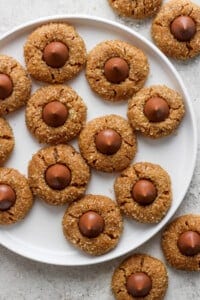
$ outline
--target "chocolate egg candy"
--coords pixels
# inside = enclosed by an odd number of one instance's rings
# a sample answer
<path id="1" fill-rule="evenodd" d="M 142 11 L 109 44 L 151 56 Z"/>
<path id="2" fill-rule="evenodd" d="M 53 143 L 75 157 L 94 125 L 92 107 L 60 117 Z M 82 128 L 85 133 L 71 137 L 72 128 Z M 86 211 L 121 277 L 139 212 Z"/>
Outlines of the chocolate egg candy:
<path id="1" fill-rule="evenodd" d="M 13 89 L 13 85 L 11 80 L 9 76 L 5 74 L 0 74 L 0 99 L 3 100 L 6 98 L 8 98 L 12 93 Z"/>
<path id="2" fill-rule="evenodd" d="M 48 168 L 45 173 L 45 179 L 47 184 L 53 189 L 57 190 L 61 190 L 67 187 L 69 184 L 71 180 L 71 172 L 68 167 L 62 164 L 57 163 L 57 164 L 52 165 L 49 167 Z"/>
<path id="3" fill-rule="evenodd" d="M 197 232 L 191 231 L 187 231 L 183 233 L 182 233 L 179 238 L 177 242 L 178 247 L 180 251 L 183 255 L 189 256 L 193 256 L 199 253 L 200 253 L 200 236 Z"/>
<path id="4" fill-rule="evenodd" d="M 135 201 L 142 205 L 146 205 L 150 204 L 155 200 L 157 196 L 157 192 L 156 188 L 153 183 L 149 180 L 143 179 L 139 180 L 134 184 L 134 185 L 132 189 L 132 196 Z"/>
<path id="5" fill-rule="evenodd" d="M 115 154 L 119 149 L 120 148 L 122 143 L 122 139 L 121 137 L 115 130 L 111 129 L 106 129 L 101 131 L 96 135 L 95 140 L 96 147 L 98 151 L 104 154 L 109 155 Z"/>
<path id="6" fill-rule="evenodd" d="M 50 42 L 45 48 L 43 52 L 43 58 L 47 65 L 53 68 L 60 68 L 64 66 L 69 57 L 69 52 L 68 48 L 64 43 L 60 42 Z"/>
<path id="7" fill-rule="evenodd" d="M 42 113 L 42 117 L 45 123 L 49 126 L 53 127 L 57 127 L 61 126 L 66 122 L 68 115 L 68 110 L 65 105 L 58 101 L 52 101 L 44 106 Z"/>
<path id="8" fill-rule="evenodd" d="M 165 120 L 169 115 L 169 106 L 167 102 L 163 99 L 159 97 L 153 97 L 149 99 L 148 99 L 145 104 L 144 107 L 144 113 L 150 122 L 161 122 Z"/>
<path id="9" fill-rule="evenodd" d="M 0 184 L 0 211 L 5 211 L 11 208 L 15 203 L 16 199 L 16 195 L 14 191 L 9 185 L 5 184 Z"/>
<path id="10" fill-rule="evenodd" d="M 118 57 L 114 57 L 107 60 L 104 66 L 104 74 L 108 81 L 112 83 L 116 83 L 117 84 L 125 80 L 129 75 L 129 67 L 127 63 L 123 58 Z"/>
<path id="11" fill-rule="evenodd" d="M 187 42 L 191 40 L 194 36 L 196 33 L 196 25 L 193 19 L 189 16 L 179 16 L 173 20 L 170 26 L 171 32 L 178 41 L 183 42 Z"/>
<path id="12" fill-rule="evenodd" d="M 134 297 L 143 297 L 147 296 L 152 288 L 152 281 L 150 277 L 146 274 L 142 272 L 137 272 L 139 273 L 135 273 L 129 276 L 127 280 L 126 285 L 128 293 L 132 295 Z"/>
<path id="13" fill-rule="evenodd" d="M 93 211 L 88 211 L 81 216 L 79 220 L 79 228 L 82 234 L 87 237 L 89 238 L 93 238 L 98 236 L 103 232 L 104 228 L 104 220 L 101 215 Z"/>

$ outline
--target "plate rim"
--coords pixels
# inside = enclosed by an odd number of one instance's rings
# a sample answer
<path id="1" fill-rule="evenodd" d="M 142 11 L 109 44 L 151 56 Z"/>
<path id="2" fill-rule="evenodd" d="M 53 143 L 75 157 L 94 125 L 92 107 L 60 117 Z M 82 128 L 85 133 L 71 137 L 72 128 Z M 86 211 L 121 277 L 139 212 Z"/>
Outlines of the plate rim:
<path id="1" fill-rule="evenodd" d="M 191 123 L 193 130 L 194 142 L 193 140 L 194 147 L 193 152 L 193 156 L 191 160 L 191 166 L 188 183 L 182 190 L 182 194 L 180 198 L 180 201 L 173 210 L 166 215 L 165 222 L 161 222 L 157 224 L 155 228 L 151 233 L 146 240 L 138 244 L 136 248 L 126 251 L 122 251 L 118 253 L 113 257 L 107 257 L 101 256 L 96 258 L 100 258 L 99 261 L 94 261 L 92 256 L 90 262 L 87 261 L 74 263 L 57 261 L 53 261 L 47 257 L 43 257 L 43 260 L 41 257 L 33 256 L 22 249 L 18 248 L 17 249 L 13 246 L 7 245 L 10 243 L 2 242 L 0 237 L 0 245 L 17 254 L 21 256 L 38 262 L 43 263 L 54 265 L 67 266 L 81 266 L 92 265 L 106 262 L 107 261 L 111 261 L 121 256 L 129 254 L 148 241 L 159 232 L 168 223 L 175 213 L 179 207 L 183 200 L 187 192 L 193 177 L 194 172 L 196 164 L 197 156 L 198 145 L 197 130 L 197 124 L 196 117 L 192 103 L 188 92 L 179 73 L 167 57 L 149 40 L 145 37 L 141 35 L 133 29 L 123 24 L 110 20 L 101 17 L 88 15 L 84 14 L 58 14 L 54 15 L 41 17 L 30 21 L 28 21 L 14 27 L 0 36 L 0 43 L 5 39 L 15 33 L 19 33 L 20 31 L 25 30 L 32 26 L 39 26 L 44 23 L 57 21 L 61 21 L 70 22 L 70 19 L 80 21 L 80 20 L 87 21 L 92 21 L 96 23 L 100 23 L 106 25 L 110 25 L 114 27 L 125 31 L 131 34 L 148 46 L 152 51 L 164 61 L 175 76 L 182 90 L 187 101 L 191 117 Z"/>

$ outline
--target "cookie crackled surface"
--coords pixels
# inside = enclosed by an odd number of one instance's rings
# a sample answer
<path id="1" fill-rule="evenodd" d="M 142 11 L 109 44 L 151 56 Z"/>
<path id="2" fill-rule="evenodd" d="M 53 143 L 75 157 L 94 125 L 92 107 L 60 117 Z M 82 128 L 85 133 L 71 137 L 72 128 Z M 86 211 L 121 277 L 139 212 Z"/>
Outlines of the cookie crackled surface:
<path id="1" fill-rule="evenodd" d="M 143 51 L 123 41 L 117 40 L 109 40 L 100 43 L 97 45 L 89 52 L 86 67 L 86 77 L 91 88 L 91 89 L 101 97 L 106 100 L 115 102 L 116 101 L 125 100 L 129 98 L 144 85 L 148 75 L 149 69 L 148 59 L 147 58 Z"/>
<path id="2" fill-rule="evenodd" d="M 29 74 L 38 80 L 51 83 L 62 83 L 76 76 L 82 69 L 86 61 L 86 51 L 84 42 L 73 26 L 66 23 L 58 22 L 60 23 L 49 23 L 36 28 L 29 36 L 24 47 L 24 54 L 25 60 Z"/>
<path id="3" fill-rule="evenodd" d="M 54 144 L 67 143 L 78 135 L 82 128 L 85 122 L 87 109 L 85 104 L 81 98 L 71 87 L 62 85 L 48 85 L 50 86 L 43 87 L 39 89 L 32 95 L 27 104 L 26 111 L 26 124 L 30 131 L 41 143 Z"/>
<path id="4" fill-rule="evenodd" d="M 117 244 L 121 235 L 123 228 L 123 223 L 119 208 L 111 199 L 105 196 L 99 195 L 87 195 L 78 201 L 71 204 L 68 208 L 64 215 L 62 223 L 63 228 L 63 232 L 67 240 L 73 244 L 73 245 L 87 253 L 94 256 L 101 255 L 113 249 Z"/>
<path id="5" fill-rule="evenodd" d="M 89 168 L 81 156 L 72 146 L 66 145 L 58 145 L 56 146 L 52 146 L 41 149 L 34 155 L 29 163 L 28 172 L 30 188 L 31 188 L 34 195 L 37 196 L 45 201 L 49 204 L 54 205 L 62 205 L 66 203 L 69 203 L 81 197 L 84 193 L 88 182 L 90 177 L 90 172 Z"/>
<path id="6" fill-rule="evenodd" d="M 200 6 L 188 0 L 171 0 L 165 4 L 155 18 L 152 24 L 152 37 L 158 47 L 167 55 L 174 58 L 184 60 L 194 57 L 200 53 Z"/>

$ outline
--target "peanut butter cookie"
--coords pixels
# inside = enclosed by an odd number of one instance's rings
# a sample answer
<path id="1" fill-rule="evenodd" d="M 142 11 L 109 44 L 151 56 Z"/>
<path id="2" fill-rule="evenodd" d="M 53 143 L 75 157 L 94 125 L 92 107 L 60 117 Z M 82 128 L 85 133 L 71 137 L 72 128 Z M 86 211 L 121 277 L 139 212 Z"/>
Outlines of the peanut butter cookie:
<path id="1" fill-rule="evenodd" d="M 159 85 L 141 89 L 135 96 L 133 96 L 130 100 L 128 104 L 128 111 L 127 115 L 132 126 L 135 130 L 139 131 L 144 135 L 153 138 L 158 138 L 169 135 L 177 128 L 181 121 L 184 115 L 185 111 L 183 99 L 179 93 L 163 85 Z"/>
<path id="2" fill-rule="evenodd" d="M 86 61 L 86 52 L 85 45 L 83 40 L 76 31 L 74 27 L 65 23 L 50 23 L 41 26 L 34 31 L 28 38 L 24 47 L 24 56 L 28 71 L 35 79 L 51 83 L 62 83 L 76 76 L 82 69 Z"/>
<path id="3" fill-rule="evenodd" d="M 171 187 L 171 183 L 170 178 L 166 171 L 158 165 L 146 162 L 141 162 L 135 164 L 131 166 L 125 170 L 116 178 L 114 186 L 115 193 L 118 204 L 122 213 L 131 218 L 143 223 L 157 223 L 164 217 L 168 210 L 171 205 L 172 197 Z"/>
<path id="4" fill-rule="evenodd" d="M 79 138 L 79 147 L 82 155 L 90 166 L 100 171 L 108 172 L 112 172 L 119 171 L 125 169 L 129 165 L 135 154 L 137 148 L 136 137 L 131 128 L 129 124 L 125 119 L 120 116 L 116 115 L 108 115 L 94 119 L 86 124 L 84 128 L 81 132 Z"/>
<path id="5" fill-rule="evenodd" d="M 31 82 L 26 71 L 20 64 L 20 63 L 13 58 L 9 56 L 4 55 L 0 55 L 0 116 L 5 115 L 16 110 L 22 106 L 25 105 L 30 95 L 31 87 Z"/>
<path id="6" fill-rule="evenodd" d="M 0 134 L 0 165 L 2 165 L 8 158 L 12 151 L 14 147 L 14 137 L 12 129 L 9 124 L 5 119 L 1 118 L 0 119 L 0 129 L 1 127 Z"/>
<path id="7" fill-rule="evenodd" d="M 189 215 L 180 216 L 173 221 L 168 225 L 163 233 L 162 238 L 162 246 L 163 252 L 168 263 L 173 267 L 177 269 L 183 270 L 194 271 L 200 271 L 200 215 L 189 214 Z"/>
<path id="8" fill-rule="evenodd" d="M 30 186 L 34 195 L 37 196 L 45 201 L 49 204 L 54 205 L 62 205 L 73 201 L 81 197 L 84 193 L 88 182 L 90 177 L 90 171 L 87 165 L 79 153 L 72 147 L 68 145 L 58 145 L 44 148 L 38 151 L 32 158 L 29 164 L 28 173 Z"/>
<path id="9" fill-rule="evenodd" d="M 69 241 L 75 246 L 87 253 L 94 256 L 101 255 L 113 249 L 117 244 L 121 235 L 123 227 L 122 219 L 119 208 L 116 205 L 110 198 L 104 196 L 98 195 L 87 195 L 75 203 L 74 203 L 69 206 L 63 218 L 63 231 L 66 238 Z"/>
<path id="10" fill-rule="evenodd" d="M 31 208 L 33 203 L 33 199 L 31 191 L 29 187 L 27 179 L 16 170 L 7 168 L 0 168 L 0 225 L 7 225 L 15 223 L 23 219 L 27 214 Z"/>
<path id="11" fill-rule="evenodd" d="M 112 278 L 112 290 L 116 300 L 132 300 L 136 299 L 155 300 L 163 300 L 168 286 L 168 276 L 166 268 L 164 264 L 159 260 L 155 258 L 145 254 L 134 254 L 134 255 L 125 259 L 119 266 L 115 271 Z"/>
<path id="12" fill-rule="evenodd" d="M 111 6 L 119 15 L 136 19 L 143 19 L 147 17 L 149 17 L 156 14 L 161 6 L 162 0 L 138 0 L 140 1 L 132 0 L 108 0 Z"/>
<path id="13" fill-rule="evenodd" d="M 53 144 L 66 143 L 71 140 L 78 135 L 83 126 L 85 122 L 86 116 L 86 107 L 83 101 L 73 89 L 68 86 L 58 85 L 50 85 L 39 89 L 35 92 L 29 100 L 26 109 L 26 122 L 27 126 L 33 135 L 37 138 L 39 142 L 44 143 Z"/>
<path id="14" fill-rule="evenodd" d="M 165 54 L 174 58 L 183 60 L 194 57 L 200 53 L 200 6 L 197 5 L 188 0 L 171 0 L 164 5 L 154 20 L 152 26 L 152 37 L 156 44 Z"/>
<path id="15" fill-rule="evenodd" d="M 149 70 L 149 66 L 147 58 L 141 50 L 125 42 L 117 40 L 111 40 L 102 42 L 92 49 L 88 56 L 88 59 L 86 67 L 86 77 L 90 85 L 91 89 L 104 99 L 111 101 L 125 100 L 129 98 L 143 86 L 146 80 Z"/>

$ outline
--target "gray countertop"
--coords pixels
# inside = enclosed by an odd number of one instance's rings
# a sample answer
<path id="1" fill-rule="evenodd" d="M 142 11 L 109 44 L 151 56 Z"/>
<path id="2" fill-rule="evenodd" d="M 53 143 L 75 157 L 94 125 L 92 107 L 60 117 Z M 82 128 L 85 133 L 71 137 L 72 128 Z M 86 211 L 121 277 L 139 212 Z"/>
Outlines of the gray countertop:
<path id="1" fill-rule="evenodd" d="M 47 300 L 68 299 L 66 300 L 91 299 L 98 299 L 109 300 L 114 299 L 110 290 L 110 282 L 113 270 L 123 258 L 116 259 L 112 261 L 97 265 L 85 267 L 61 267 L 42 264 L 34 262 L 19 256 L 0 246 L 0 300 L 37 300 L 42 299 Z M 28 0 L 0 0 L 0 10 L 1 14 L 0 23 L 0 35 L 11 29 L 15 26 L 36 18 L 56 14 L 77 14 L 79 13 L 99 16 L 111 20 L 117 21 L 130 27 L 149 39 L 150 39 L 150 20 L 146 21 L 133 21 L 122 19 L 115 15 L 108 5 L 107 0 L 36 0 L 32 1 Z M 191 299 L 196 300 L 200 299 L 199 273 L 195 273 L 183 272 L 172 269 L 168 266 L 169 278 L 169 287 L 165 300 L 172 300 L 174 299 L 187 300 Z M 199 97 L 200 91 L 200 57 L 188 62 L 173 62 L 184 81 L 190 95 L 195 111 L 198 124 L 200 116 L 200 101 Z M 190 188 L 184 200 L 176 214 L 177 216 L 187 213 L 196 213 L 200 212 L 199 196 L 200 190 L 199 180 L 200 166 L 199 152 L 198 154 L 197 164 Z M 138 251 L 151 254 L 161 259 L 164 259 L 160 248 L 160 233 L 137 250 Z M 195 2 L 200 4 L 200 0 Z M 188 136 L 188 146 L 190 145 Z"/>

